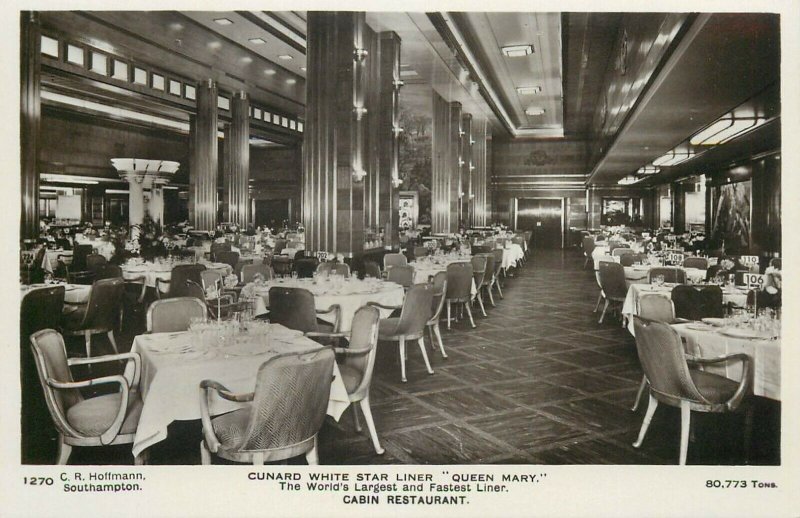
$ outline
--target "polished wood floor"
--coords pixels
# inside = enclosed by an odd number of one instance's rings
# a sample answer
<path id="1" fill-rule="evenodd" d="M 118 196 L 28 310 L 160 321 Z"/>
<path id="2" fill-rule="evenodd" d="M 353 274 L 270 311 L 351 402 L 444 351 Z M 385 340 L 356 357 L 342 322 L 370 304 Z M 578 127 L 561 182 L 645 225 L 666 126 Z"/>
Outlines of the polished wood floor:
<path id="1" fill-rule="evenodd" d="M 659 407 L 641 450 L 632 447 L 645 412 L 630 410 L 642 374 L 632 338 L 613 317 L 598 325 L 593 309 L 598 291 L 592 271 L 582 270 L 583 258 L 577 250 L 536 252 L 525 266 L 503 281 L 505 298 L 496 297 L 497 307 L 487 306 L 487 318 L 475 309 L 477 329 L 462 321 L 442 333 L 449 359 L 427 349 L 436 374 L 427 375 L 418 347 L 409 348 L 408 383 L 401 383 L 397 346 L 381 342 L 371 394 L 373 413 L 386 454 L 376 455 L 366 432 L 356 433 L 348 410 L 337 423 L 328 417 L 320 434 L 320 461 L 324 464 L 470 464 L 676 464 L 678 456 L 680 418 L 677 409 Z M 743 441 L 743 415 L 694 415 L 694 439 L 689 448 L 688 464 L 780 464 L 780 403 L 753 397 L 756 424 L 747 458 Z M 153 447 L 150 461 L 155 464 L 199 464 L 200 422 L 173 423 L 169 439 Z M 129 446 L 101 449 L 75 448 L 71 464 L 132 463 Z M 51 432 L 22 454 L 25 463 L 51 463 L 56 451 Z M 123 336 L 123 349 L 129 348 L 136 329 Z"/>

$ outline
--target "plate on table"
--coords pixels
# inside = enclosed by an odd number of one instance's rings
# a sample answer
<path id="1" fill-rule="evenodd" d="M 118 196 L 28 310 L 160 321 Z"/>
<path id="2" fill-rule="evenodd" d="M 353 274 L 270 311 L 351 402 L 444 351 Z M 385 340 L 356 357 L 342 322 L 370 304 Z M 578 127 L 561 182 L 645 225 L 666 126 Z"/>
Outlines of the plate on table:
<path id="1" fill-rule="evenodd" d="M 774 337 L 771 333 L 748 328 L 725 328 L 720 331 L 720 334 L 731 337 L 739 338 L 758 339 L 770 339 Z"/>
<path id="2" fill-rule="evenodd" d="M 686 328 L 693 330 L 704 331 L 708 331 L 710 327 L 714 327 L 708 324 L 698 323 L 688 323 L 690 324 L 686 324 Z"/>
<path id="3" fill-rule="evenodd" d="M 707 318 L 703 318 L 702 321 L 703 322 L 710 325 L 718 327 L 725 325 L 725 319 L 723 318 L 709 317 Z"/>

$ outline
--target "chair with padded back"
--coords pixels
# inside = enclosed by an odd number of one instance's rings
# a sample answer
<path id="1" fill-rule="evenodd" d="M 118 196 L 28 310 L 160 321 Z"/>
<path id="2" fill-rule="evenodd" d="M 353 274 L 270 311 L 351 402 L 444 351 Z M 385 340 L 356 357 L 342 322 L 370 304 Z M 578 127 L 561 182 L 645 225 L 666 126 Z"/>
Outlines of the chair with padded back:
<path id="1" fill-rule="evenodd" d="M 500 280 L 500 275 L 502 271 L 503 251 L 502 249 L 494 249 L 489 252 L 494 256 L 494 268 L 491 283 L 491 285 L 489 290 L 491 295 L 491 288 L 496 287 L 501 299 L 505 298 L 504 297 L 502 292 L 502 288 Z"/>
<path id="2" fill-rule="evenodd" d="M 235 394 L 219 383 L 211 380 L 203 380 L 200 385 L 200 403 L 203 440 L 201 444 L 201 460 L 204 465 L 211 464 L 211 453 L 230 461 L 251 463 L 255 465 L 284 460 L 303 454 L 310 465 L 318 464 L 317 435 L 325 419 L 330 393 L 335 352 L 327 347 L 308 352 L 279 354 L 267 360 L 258 369 L 253 392 L 246 394 Z M 209 397 L 212 393 L 226 400 L 248 404 L 244 407 L 211 419 Z"/>
<path id="3" fill-rule="evenodd" d="M 124 292 L 124 281 L 120 278 L 113 278 L 96 281 L 92 285 L 87 303 L 83 305 L 72 305 L 65 309 L 62 321 L 62 327 L 64 335 L 75 336 L 83 335 L 85 339 L 86 356 L 91 357 L 91 336 L 97 334 L 106 334 L 115 352 L 119 352 L 114 337 L 114 331 L 118 319 Z"/>
<path id="4" fill-rule="evenodd" d="M 645 319 L 662 322 L 669 324 L 674 323 L 676 319 L 674 305 L 670 299 L 659 294 L 653 293 L 646 293 L 641 296 L 638 301 L 638 309 L 637 314 Z M 638 407 L 647 384 L 646 376 L 643 375 L 635 400 L 632 411 L 636 411 Z"/>
<path id="5" fill-rule="evenodd" d="M 210 257 L 212 261 L 218 262 L 222 262 L 218 254 L 226 252 L 230 252 L 232 249 L 231 243 L 227 242 L 217 243 L 215 242 L 210 245 Z"/>
<path id="6" fill-rule="evenodd" d="M 473 300 L 478 300 L 482 315 L 485 317 L 487 316 L 482 298 L 481 289 L 487 270 L 487 254 L 482 254 L 478 255 L 472 255 L 471 262 L 473 270 L 473 279 L 476 290 L 476 294 Z"/>
<path id="7" fill-rule="evenodd" d="M 452 321 L 451 310 L 452 304 L 461 304 L 466 310 L 470 320 L 471 327 L 476 328 L 471 311 L 470 304 L 472 298 L 471 291 L 473 280 L 473 267 L 471 262 L 456 262 L 450 263 L 447 267 L 447 290 L 446 294 L 447 316 L 447 326 L 450 330 Z"/>
<path id="8" fill-rule="evenodd" d="M 421 246 L 416 246 L 413 250 L 413 254 L 415 258 L 416 259 L 422 257 L 424 257 L 428 255 L 429 250 L 427 247 Z"/>
<path id="9" fill-rule="evenodd" d="M 681 424 L 679 464 L 686 465 L 692 411 L 712 413 L 724 413 L 737 411 L 750 389 L 752 366 L 750 357 L 742 353 L 707 359 L 686 356 L 680 335 L 666 323 L 653 321 L 634 316 L 634 324 L 637 352 L 645 375 L 650 385 L 648 407 L 637 440 L 632 446 L 639 448 L 643 441 L 655 411 L 659 403 L 680 408 Z M 740 361 L 742 366 L 742 375 L 739 383 L 725 377 L 700 370 L 695 367 L 727 362 Z M 745 441 L 749 442 L 752 415 L 747 415 L 745 430 Z"/>
<path id="10" fill-rule="evenodd" d="M 388 269 L 386 280 L 390 282 L 394 282 L 401 285 L 406 289 L 408 289 L 414 284 L 414 267 L 411 265 L 404 265 L 400 266 L 394 266 Z"/>
<path id="11" fill-rule="evenodd" d="M 298 278 L 312 278 L 320 263 L 317 257 L 307 257 L 300 255 L 304 253 L 303 251 L 299 251 L 293 262 L 293 266 Z"/>
<path id="12" fill-rule="evenodd" d="M 492 292 L 492 286 L 495 281 L 495 255 L 492 253 L 483 254 L 486 259 L 485 273 L 480 285 L 476 286 L 478 292 L 478 296 L 482 298 L 482 290 L 485 290 L 491 304 L 494 308 L 496 306 Z"/>
<path id="13" fill-rule="evenodd" d="M 344 277 L 350 277 L 350 269 L 349 265 L 343 263 L 323 262 L 317 266 L 316 271 L 317 274 L 333 274 L 340 275 Z"/>
<path id="14" fill-rule="evenodd" d="M 439 323 L 441 313 L 444 306 L 447 292 L 447 271 L 442 272 L 438 272 L 434 275 L 431 283 L 433 288 L 432 301 L 432 315 L 427 324 L 431 342 L 431 347 L 434 348 L 434 337 L 436 338 L 443 358 L 448 358 L 444 348 Z"/>
<path id="15" fill-rule="evenodd" d="M 76 245 L 73 250 L 72 258 L 72 262 L 68 265 L 62 262 L 68 282 L 76 284 L 91 284 L 93 281 L 93 272 L 88 267 L 87 258 L 92 255 L 93 249 L 92 245 Z"/>
<path id="16" fill-rule="evenodd" d="M 178 297 L 174 298 L 154 301 L 150 306 L 147 312 L 146 328 L 148 333 L 162 333 L 184 331 L 188 331 L 192 319 L 197 318 L 205 320 L 207 313 L 207 309 L 201 300 L 194 297 Z"/>
<path id="17" fill-rule="evenodd" d="M 216 252 L 215 261 L 229 265 L 232 269 L 236 268 L 240 256 L 238 252 L 232 251 L 221 251 L 217 253 Z"/>
<path id="18" fill-rule="evenodd" d="M 287 256 L 279 255 L 273 255 L 271 262 L 271 265 L 275 274 L 283 277 L 284 276 L 290 275 L 293 269 L 293 259 Z"/>
<path id="19" fill-rule="evenodd" d="M 288 328 L 298 330 L 304 333 L 338 332 L 341 318 L 341 306 L 335 304 L 324 310 L 316 310 L 313 293 L 305 289 L 277 286 L 269 288 L 269 300 L 270 322 L 281 324 Z M 320 322 L 317 315 L 334 314 L 334 323 Z"/>
<path id="20" fill-rule="evenodd" d="M 370 277 L 379 279 L 382 277 L 382 273 L 379 264 L 373 261 L 364 261 L 364 277 Z"/>
<path id="21" fill-rule="evenodd" d="M 623 247 L 616 247 L 611 253 L 612 257 L 619 257 L 630 254 L 634 254 L 635 253 L 631 248 Z"/>
<path id="22" fill-rule="evenodd" d="M 599 291 L 598 299 L 594 308 L 593 311 L 595 313 L 599 310 L 600 306 L 604 299 L 604 295 L 600 279 L 599 266 L 597 270 L 595 270 L 595 275 L 596 281 Z M 614 262 L 613 258 L 608 255 L 602 255 L 598 260 L 598 265 L 603 262 Z M 623 269 L 624 272 L 624 266 Z"/>
<path id="23" fill-rule="evenodd" d="M 348 398 L 351 403 L 358 403 L 364 415 L 373 445 L 377 454 L 382 455 L 384 451 L 380 444 L 371 411 L 369 400 L 369 393 L 377 350 L 380 314 L 376 308 L 371 306 L 361 306 L 354 314 L 350 333 L 308 333 L 309 337 L 347 338 L 349 347 L 344 348 L 338 347 L 334 349 L 337 356 L 337 361 L 342 379 L 348 394 Z M 358 417 L 358 408 L 353 404 L 352 409 L 356 430 L 360 432 L 361 428 Z"/>
<path id="24" fill-rule="evenodd" d="M 199 284 L 191 280 L 186 280 L 184 284 L 181 297 L 186 298 L 193 298 L 198 300 L 206 307 L 208 318 L 219 319 L 226 318 L 235 312 L 240 310 L 241 306 L 235 298 L 235 293 L 226 292 L 218 293 L 216 298 L 211 299 L 207 299 L 205 289 Z"/>
<path id="25" fill-rule="evenodd" d="M 246 265 L 242 268 L 241 277 L 242 283 L 245 284 L 253 282 L 256 274 L 260 274 L 265 282 L 274 278 L 274 273 L 269 265 L 261 263 L 262 264 L 254 264 Z"/>
<path id="26" fill-rule="evenodd" d="M 398 253 L 391 253 L 389 254 L 385 254 L 383 259 L 384 261 L 384 271 L 386 271 L 392 267 L 397 266 L 405 266 L 408 264 L 408 260 L 404 254 Z"/>
<path id="27" fill-rule="evenodd" d="M 671 294 L 672 302 L 674 305 L 676 317 L 691 320 L 700 320 L 704 318 L 722 318 L 724 313 L 723 308 L 723 295 L 720 286 L 694 286 L 682 284 L 674 287 Z"/>
<path id="28" fill-rule="evenodd" d="M 592 262 L 592 253 L 595 248 L 595 242 L 593 236 L 584 236 L 582 240 L 582 244 L 585 260 L 583 268 L 585 269 L 587 265 Z"/>
<path id="29" fill-rule="evenodd" d="M 401 382 L 407 382 L 405 361 L 406 357 L 406 340 L 417 340 L 429 375 L 433 374 L 424 345 L 424 332 L 427 324 L 431 317 L 433 294 L 434 289 L 432 285 L 426 283 L 413 285 L 406 294 L 405 299 L 402 306 L 387 306 L 372 301 L 368 305 L 386 309 L 401 309 L 400 317 L 390 317 L 379 321 L 379 340 L 398 341 L 401 364 Z"/>
<path id="30" fill-rule="evenodd" d="M 628 253 L 619 256 L 619 262 L 623 267 L 630 266 L 634 265 L 634 264 L 643 262 L 647 258 L 647 254 L 637 253 Z"/>
<path id="31" fill-rule="evenodd" d="M 471 254 L 474 255 L 489 253 L 493 250 L 488 246 L 482 245 L 472 245 L 471 248 Z"/>
<path id="32" fill-rule="evenodd" d="M 686 283 L 686 273 L 681 267 L 654 267 L 649 270 L 648 275 L 648 281 L 652 282 L 654 278 L 660 275 L 664 276 L 664 282 L 669 283 L 681 284 Z"/>
<path id="33" fill-rule="evenodd" d="M 621 308 L 627 294 L 627 287 L 625 281 L 624 267 L 616 262 L 606 261 L 599 262 L 599 279 L 603 297 L 605 300 L 604 306 L 598 323 L 602 323 L 608 309 L 612 304 L 616 307 Z"/>
<path id="34" fill-rule="evenodd" d="M 140 356 L 136 353 L 126 353 L 88 358 L 78 358 L 68 359 L 62 335 L 51 329 L 36 331 L 30 338 L 31 347 L 48 409 L 59 435 L 57 465 L 67 464 L 73 446 L 103 446 L 133 443 L 142 407 L 142 401 L 138 390 L 141 368 Z M 121 360 L 133 365 L 133 369 L 125 369 L 125 374 L 109 375 L 98 378 L 75 381 L 70 371 L 72 365 L 90 365 Z M 86 399 L 79 389 L 100 385 L 116 385 L 120 388 L 115 392 Z M 134 458 L 135 465 L 143 464 L 147 458 L 144 454 Z"/>
<path id="35" fill-rule="evenodd" d="M 183 264 L 172 267 L 169 281 L 156 278 L 156 293 L 158 298 L 167 298 L 185 296 L 186 281 L 192 281 L 202 286 L 202 280 L 201 273 L 206 270 L 205 265 L 199 264 Z M 165 284 L 168 286 L 166 293 L 162 293 L 161 286 Z"/>
<path id="36" fill-rule="evenodd" d="M 694 268 L 704 270 L 708 270 L 708 261 L 706 258 L 698 257 L 686 257 L 683 262 L 682 266 L 685 268 Z"/>
<path id="37" fill-rule="evenodd" d="M 86 268 L 87 270 L 95 273 L 103 268 L 108 264 L 107 259 L 102 255 L 93 253 L 86 256 Z"/>

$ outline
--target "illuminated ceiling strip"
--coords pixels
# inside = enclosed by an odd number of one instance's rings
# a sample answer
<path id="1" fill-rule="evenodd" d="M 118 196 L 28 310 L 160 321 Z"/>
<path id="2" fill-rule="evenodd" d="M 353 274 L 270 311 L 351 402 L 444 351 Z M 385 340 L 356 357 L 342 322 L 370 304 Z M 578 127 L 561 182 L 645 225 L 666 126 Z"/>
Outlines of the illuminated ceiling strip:
<path id="1" fill-rule="evenodd" d="M 288 39 L 305 49 L 307 48 L 307 44 L 306 39 L 301 37 L 294 32 L 288 29 L 281 23 L 261 11 L 250 11 L 249 13 L 264 23 L 268 25 Z"/>
<path id="2" fill-rule="evenodd" d="M 704 130 L 696 134 L 689 142 L 693 145 L 718 145 L 726 142 L 757 127 L 766 122 L 766 118 L 755 118 L 737 119 L 728 117 L 715 122 Z"/>

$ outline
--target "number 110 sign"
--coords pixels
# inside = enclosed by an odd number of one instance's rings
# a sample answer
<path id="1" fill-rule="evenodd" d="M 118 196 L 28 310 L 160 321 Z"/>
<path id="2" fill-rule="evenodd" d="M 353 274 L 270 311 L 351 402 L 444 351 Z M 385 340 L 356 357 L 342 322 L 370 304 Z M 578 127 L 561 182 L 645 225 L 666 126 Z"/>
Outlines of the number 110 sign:
<path id="1" fill-rule="evenodd" d="M 760 274 L 745 273 L 743 276 L 744 283 L 748 288 L 754 288 L 763 289 L 765 281 L 765 275 Z"/>

